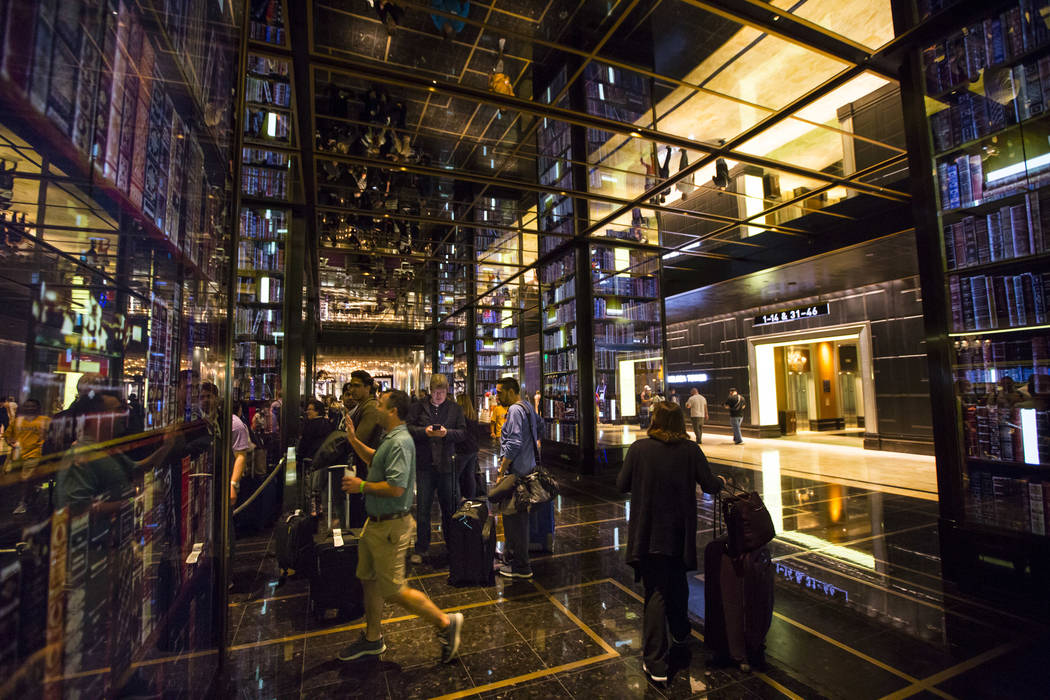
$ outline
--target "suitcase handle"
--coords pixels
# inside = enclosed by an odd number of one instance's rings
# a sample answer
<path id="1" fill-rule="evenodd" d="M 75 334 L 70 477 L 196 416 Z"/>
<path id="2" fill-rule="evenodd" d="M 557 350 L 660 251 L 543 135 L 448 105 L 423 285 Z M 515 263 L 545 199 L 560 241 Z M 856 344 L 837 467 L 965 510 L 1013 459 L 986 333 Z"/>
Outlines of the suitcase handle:
<path id="1" fill-rule="evenodd" d="M 332 531 L 332 519 L 333 511 L 332 504 L 334 487 L 332 481 L 332 471 L 341 471 L 349 469 L 356 474 L 356 470 L 352 465 L 342 464 L 327 467 L 327 484 L 328 498 L 327 519 L 328 529 Z M 350 494 L 344 494 L 344 511 L 342 519 L 342 525 L 344 529 L 348 528 L 349 517 L 350 513 L 349 504 L 349 498 Z"/>

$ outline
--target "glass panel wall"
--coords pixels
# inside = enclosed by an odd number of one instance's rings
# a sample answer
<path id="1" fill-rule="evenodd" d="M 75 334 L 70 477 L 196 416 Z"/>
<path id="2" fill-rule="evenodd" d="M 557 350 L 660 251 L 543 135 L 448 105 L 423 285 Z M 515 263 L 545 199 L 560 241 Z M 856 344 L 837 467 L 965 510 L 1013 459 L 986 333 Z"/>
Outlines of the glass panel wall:
<path id="1" fill-rule="evenodd" d="M 0 465 L 0 697 L 69 697 L 162 696 L 170 689 L 203 694 L 216 674 L 225 605 L 223 567 L 226 538 L 218 516 L 229 493 L 224 468 L 220 402 L 228 383 L 230 261 L 239 254 L 232 237 L 231 163 L 239 20 L 217 3 L 195 3 L 186 15 L 164 12 L 161 3 L 64 0 L 60 3 L 7 2 L 0 16 L 0 280 L 4 302 L 0 312 Z"/>

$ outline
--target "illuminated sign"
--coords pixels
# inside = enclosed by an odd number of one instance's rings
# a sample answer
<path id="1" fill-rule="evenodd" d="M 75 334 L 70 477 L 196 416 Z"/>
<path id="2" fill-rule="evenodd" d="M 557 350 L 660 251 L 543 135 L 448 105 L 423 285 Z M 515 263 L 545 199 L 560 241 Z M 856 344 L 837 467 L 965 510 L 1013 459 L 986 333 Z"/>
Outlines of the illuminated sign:
<path id="1" fill-rule="evenodd" d="M 696 383 L 708 381 L 708 373 L 689 373 L 687 374 L 679 374 L 669 375 L 667 381 L 671 384 Z"/>
<path id="2" fill-rule="evenodd" d="M 826 582 L 816 579 L 803 571 L 775 562 L 776 573 L 781 577 L 789 581 L 830 598 L 848 601 L 848 591 Z"/>
<path id="3" fill-rule="evenodd" d="M 765 314 L 754 317 L 753 326 L 759 326 L 792 321 L 808 318 L 826 315 L 830 314 L 829 303 L 825 303 L 792 308 L 768 314 Z"/>

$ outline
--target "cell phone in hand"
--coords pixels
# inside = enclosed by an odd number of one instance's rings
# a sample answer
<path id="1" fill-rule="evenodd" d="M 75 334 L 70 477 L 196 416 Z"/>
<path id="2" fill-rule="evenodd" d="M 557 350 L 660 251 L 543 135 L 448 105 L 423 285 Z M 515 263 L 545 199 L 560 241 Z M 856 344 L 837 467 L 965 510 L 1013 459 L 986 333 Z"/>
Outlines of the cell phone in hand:
<path id="1" fill-rule="evenodd" d="M 432 431 L 439 431 L 443 429 L 443 426 L 442 426 L 438 424 L 431 424 L 433 425 L 429 426 Z"/>

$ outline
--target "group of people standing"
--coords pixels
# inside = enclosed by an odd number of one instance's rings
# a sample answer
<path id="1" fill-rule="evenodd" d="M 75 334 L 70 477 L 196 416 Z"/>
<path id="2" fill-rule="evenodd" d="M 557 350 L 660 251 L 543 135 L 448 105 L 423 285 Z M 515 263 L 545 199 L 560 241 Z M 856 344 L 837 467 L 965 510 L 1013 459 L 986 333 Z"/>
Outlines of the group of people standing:
<path id="1" fill-rule="evenodd" d="M 344 388 L 344 416 L 338 428 L 345 432 L 356 470 L 342 478 L 341 489 L 348 494 L 363 497 L 366 520 L 359 545 L 357 575 L 363 584 L 367 625 L 362 637 L 339 652 L 338 658 L 347 661 L 386 651 L 380 624 L 384 601 L 395 603 L 430 622 L 436 628 L 444 662 L 450 661 L 458 651 L 463 617 L 458 613 L 445 614 L 423 593 L 405 585 L 405 561 L 422 564 L 431 544 L 431 511 L 436 496 L 444 533 L 448 531 L 454 513 L 462 499 L 476 497 L 479 483 L 478 456 L 479 425 L 473 403 L 466 394 L 451 399 L 447 377 L 439 374 L 432 376 L 427 396 L 414 400 L 401 390 L 377 391 L 371 375 L 358 369 Z M 509 376 L 498 381 L 498 400 L 507 413 L 500 431 L 500 475 L 511 472 L 524 477 L 537 466 L 540 419 L 529 402 L 521 400 L 519 383 Z M 500 574 L 510 578 L 530 578 L 532 574 L 528 551 L 528 512 L 504 514 L 505 548 Z M 307 459 L 318 452 L 333 429 L 321 401 L 308 400 L 298 454 Z"/>

